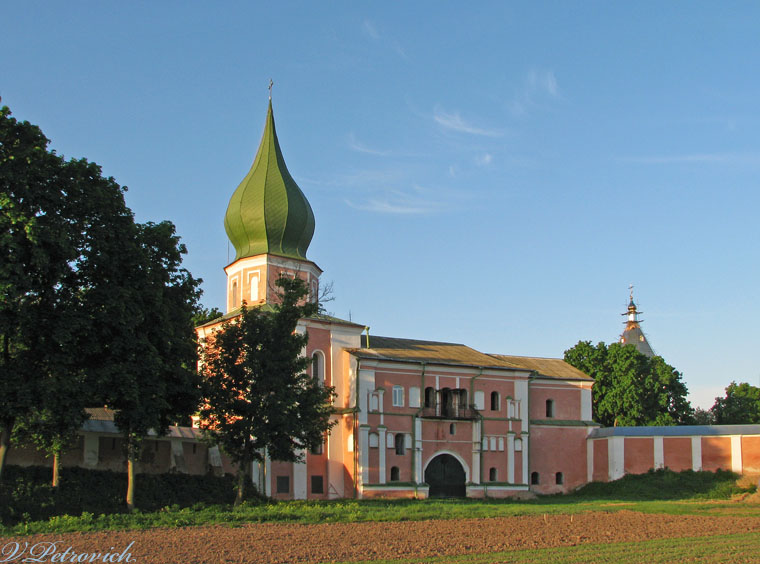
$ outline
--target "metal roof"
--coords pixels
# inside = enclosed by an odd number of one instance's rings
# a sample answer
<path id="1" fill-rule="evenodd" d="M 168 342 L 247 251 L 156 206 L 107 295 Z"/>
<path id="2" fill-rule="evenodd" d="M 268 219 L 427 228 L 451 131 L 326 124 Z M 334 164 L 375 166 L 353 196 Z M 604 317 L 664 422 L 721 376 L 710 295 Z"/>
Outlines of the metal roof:
<path id="1" fill-rule="evenodd" d="M 355 357 L 369 359 L 406 361 L 493 368 L 536 372 L 542 377 L 581 380 L 592 380 L 590 377 L 560 359 L 539 358 L 489 354 L 483 353 L 463 344 L 387 337 L 370 335 L 368 349 L 366 335 L 362 335 L 362 348 L 349 350 Z"/>

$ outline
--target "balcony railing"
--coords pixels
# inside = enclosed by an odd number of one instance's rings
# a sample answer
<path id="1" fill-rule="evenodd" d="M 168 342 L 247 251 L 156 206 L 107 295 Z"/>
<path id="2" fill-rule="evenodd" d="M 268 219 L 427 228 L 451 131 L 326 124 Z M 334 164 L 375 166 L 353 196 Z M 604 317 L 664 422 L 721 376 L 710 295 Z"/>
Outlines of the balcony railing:
<path id="1" fill-rule="evenodd" d="M 474 405 L 461 406 L 453 405 L 437 405 L 422 408 L 421 417 L 426 418 L 455 419 L 473 420 L 479 418 L 479 412 Z"/>

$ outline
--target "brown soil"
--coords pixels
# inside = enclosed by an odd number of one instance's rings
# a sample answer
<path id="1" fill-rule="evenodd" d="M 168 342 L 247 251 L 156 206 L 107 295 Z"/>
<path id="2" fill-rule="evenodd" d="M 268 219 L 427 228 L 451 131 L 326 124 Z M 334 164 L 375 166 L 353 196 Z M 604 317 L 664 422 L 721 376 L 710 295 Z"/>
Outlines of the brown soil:
<path id="1" fill-rule="evenodd" d="M 57 541 L 58 554 L 70 546 L 76 553 L 111 552 L 120 553 L 133 541 L 129 551 L 135 563 L 170 563 L 199 564 L 226 563 L 308 563 L 389 558 L 411 558 L 423 562 L 431 556 L 464 554 L 602 543 L 760 531 L 760 517 L 720 517 L 655 515 L 621 511 L 612 513 L 597 512 L 574 515 L 557 515 L 458 520 L 438 520 L 414 522 L 299 525 L 295 524 L 252 524 L 234 528 L 218 526 L 114 532 L 43 535 L 13 539 L 0 539 L 0 553 L 8 556 L 11 542 L 34 543 Z"/>

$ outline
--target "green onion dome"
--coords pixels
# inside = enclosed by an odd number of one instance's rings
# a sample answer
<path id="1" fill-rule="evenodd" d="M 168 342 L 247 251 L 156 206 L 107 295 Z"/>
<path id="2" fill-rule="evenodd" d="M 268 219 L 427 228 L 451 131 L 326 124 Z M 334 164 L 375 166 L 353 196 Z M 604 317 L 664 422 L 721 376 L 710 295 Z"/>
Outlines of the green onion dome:
<path id="1" fill-rule="evenodd" d="M 270 98 L 263 136 L 251 169 L 232 195 L 225 217 L 225 230 L 236 251 L 235 260 L 262 254 L 272 254 L 299 259 L 306 259 L 306 252 L 313 236 L 315 225 L 314 214 L 308 201 L 288 171 L 278 142 Z"/>

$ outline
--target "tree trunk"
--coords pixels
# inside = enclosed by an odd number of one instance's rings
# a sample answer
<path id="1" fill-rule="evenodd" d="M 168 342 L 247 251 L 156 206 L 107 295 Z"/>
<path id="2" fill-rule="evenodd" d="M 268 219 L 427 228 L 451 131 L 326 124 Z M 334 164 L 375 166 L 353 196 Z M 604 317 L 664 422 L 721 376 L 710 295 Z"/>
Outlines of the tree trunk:
<path id="1" fill-rule="evenodd" d="M 60 458 L 60 451 L 55 449 L 53 459 L 53 470 L 52 487 L 56 489 L 59 485 L 59 480 Z"/>
<path id="2" fill-rule="evenodd" d="M 10 448 L 10 439 L 13 426 L 13 421 L 9 422 L 4 422 L 0 431 L 0 481 L 2 478 L 2 473 L 5 463 L 7 453 Z"/>
<path id="3" fill-rule="evenodd" d="M 127 468 L 128 482 L 126 500 L 128 511 L 131 512 L 135 509 L 134 499 L 135 477 L 135 466 L 136 462 L 132 453 L 128 454 Z"/>
<path id="4" fill-rule="evenodd" d="M 244 500 L 246 482 L 248 474 L 247 469 L 250 465 L 250 462 L 246 461 L 242 461 L 238 468 L 238 472 L 237 493 L 236 498 L 234 503 L 234 507 L 238 507 Z"/>

